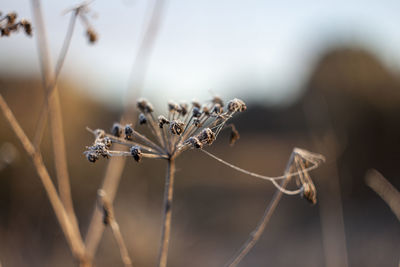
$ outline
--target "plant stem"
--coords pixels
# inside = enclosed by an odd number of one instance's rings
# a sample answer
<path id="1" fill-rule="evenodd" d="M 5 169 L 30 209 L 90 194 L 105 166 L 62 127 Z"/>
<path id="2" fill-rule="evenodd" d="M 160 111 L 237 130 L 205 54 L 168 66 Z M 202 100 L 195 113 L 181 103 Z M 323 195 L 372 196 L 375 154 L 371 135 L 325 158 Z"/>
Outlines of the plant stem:
<path id="1" fill-rule="evenodd" d="M 74 256 L 82 262 L 85 262 L 85 247 L 80 235 L 76 230 L 61 201 L 58 195 L 54 185 L 45 166 L 44 165 L 42 157 L 37 151 L 32 144 L 21 127 L 2 96 L 0 94 L 0 108 L 15 134 L 23 146 L 26 152 L 30 157 L 35 167 L 36 171 L 39 176 L 48 196 L 50 202 L 63 232 Z"/>
<path id="2" fill-rule="evenodd" d="M 78 13 L 78 11 L 73 11 L 71 17 L 67 32 L 65 37 L 61 51 L 57 61 L 55 70 L 54 79 L 51 81 L 46 81 L 50 83 L 46 85 L 46 98 L 43 106 L 42 107 L 37 125 L 35 135 L 33 141 L 35 148 L 39 148 L 43 135 L 47 120 L 48 113 L 50 108 L 49 105 L 50 98 L 52 97 L 54 91 L 56 90 L 58 78 L 69 48 L 73 34 Z"/>
<path id="3" fill-rule="evenodd" d="M 261 219 L 258 223 L 254 230 L 250 234 L 248 239 L 239 250 L 229 261 L 225 266 L 232 267 L 237 266 L 240 262 L 248 253 L 255 245 L 261 236 L 270 220 L 278 204 L 282 197 L 283 193 L 281 190 L 277 189 L 274 194 Z M 288 162 L 285 171 L 285 175 L 291 172 L 292 165 L 294 157 L 294 153 L 292 153 Z M 285 188 L 291 179 L 291 177 L 289 176 L 281 182 L 280 187 Z"/>
<path id="4" fill-rule="evenodd" d="M 79 233 L 79 229 L 78 224 L 74 210 L 72 201 L 70 183 L 67 164 L 66 151 L 64 137 L 60 102 L 57 88 L 54 83 L 54 91 L 53 96 L 48 99 L 50 111 L 50 122 L 53 152 L 57 179 L 60 197 L 71 220 L 76 231 Z M 39 55 L 41 66 L 41 71 L 44 89 L 46 89 L 46 94 L 48 94 L 48 90 L 47 85 L 51 84 L 55 79 L 54 73 L 52 69 L 50 55 L 43 17 L 40 0 L 31 0 L 34 15 L 37 27 L 37 35 Z"/>
<path id="5" fill-rule="evenodd" d="M 161 233 L 161 237 L 159 257 L 159 267 L 167 267 L 167 262 L 168 250 L 170 237 L 171 225 L 172 206 L 173 196 L 174 179 L 175 169 L 175 158 L 169 158 L 168 163 L 166 176 L 165 183 L 164 195 L 163 208 L 164 206 L 163 215 L 163 221 Z"/>

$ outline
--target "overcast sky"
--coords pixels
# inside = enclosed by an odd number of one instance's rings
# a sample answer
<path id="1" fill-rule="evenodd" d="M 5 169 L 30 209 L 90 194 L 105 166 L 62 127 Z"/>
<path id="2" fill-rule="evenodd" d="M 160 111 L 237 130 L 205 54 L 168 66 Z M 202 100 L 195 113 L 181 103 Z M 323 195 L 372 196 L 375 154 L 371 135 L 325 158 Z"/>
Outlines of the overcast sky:
<path id="1" fill-rule="evenodd" d="M 169 0 L 167 5 L 163 22 L 150 62 L 142 95 L 148 98 L 158 97 L 163 100 L 202 99 L 209 97 L 210 91 L 228 98 L 235 96 L 251 99 L 256 99 L 260 102 L 287 102 L 295 98 L 319 53 L 328 45 L 353 43 L 361 44 L 379 56 L 389 66 L 398 68 L 400 60 L 400 1 L 396 0 L 302 0 L 263 1 L 259 0 L 196 0 L 175 1 Z M 132 64 L 142 33 L 149 1 L 139 0 L 104 1 L 96 0 L 90 5 L 96 16 L 91 20 L 100 37 L 96 46 L 88 45 L 82 26 L 78 24 L 61 77 L 70 78 L 91 88 L 90 93 L 115 103 L 120 103 L 126 89 Z M 0 39 L 0 71 L 10 73 L 15 72 L 31 74 L 37 74 L 39 70 L 35 39 L 19 35 Z M 69 19 L 69 15 L 62 15 L 62 11 L 79 2 L 62 0 L 52 1 L 42 1 L 52 53 L 54 61 L 61 47 Z M 22 17 L 32 19 L 29 0 L 2 0 L 1 12 L 16 11 Z"/>

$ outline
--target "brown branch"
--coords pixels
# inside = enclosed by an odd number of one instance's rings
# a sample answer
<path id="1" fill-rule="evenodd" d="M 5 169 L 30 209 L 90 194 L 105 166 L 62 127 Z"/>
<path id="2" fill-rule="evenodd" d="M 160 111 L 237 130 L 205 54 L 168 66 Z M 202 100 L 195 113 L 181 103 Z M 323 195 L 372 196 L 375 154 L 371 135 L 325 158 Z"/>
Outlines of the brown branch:
<path id="1" fill-rule="evenodd" d="M 99 190 L 98 194 L 102 210 L 103 210 L 103 223 L 106 225 L 110 225 L 113 234 L 119 248 L 121 257 L 123 262 L 126 267 L 132 267 L 132 261 L 130 257 L 125 243 L 119 228 L 119 226 L 115 218 L 114 211 L 113 207 L 108 198 L 104 190 Z"/>
<path id="2" fill-rule="evenodd" d="M 386 203 L 390 208 L 400 222 L 400 192 L 391 184 L 390 184 L 388 180 L 383 177 L 383 175 L 376 170 L 372 169 L 366 173 L 365 180 L 366 184 L 380 196 Z"/>
<path id="3" fill-rule="evenodd" d="M 36 22 L 39 58 L 41 65 L 41 71 L 43 83 L 43 87 L 47 90 L 47 93 L 50 98 L 46 101 L 49 101 L 50 115 L 50 123 L 53 146 L 53 152 L 60 196 L 63 203 L 75 229 L 79 234 L 79 229 L 78 224 L 74 210 L 72 201 L 70 183 L 68 171 L 65 145 L 62 120 L 61 109 L 58 91 L 58 89 L 55 82 L 54 85 L 54 91 L 51 97 L 48 90 L 53 89 L 46 86 L 51 84 L 56 80 L 53 70 L 52 70 L 48 44 L 43 17 L 40 0 L 31 0 L 34 17 Z"/>
<path id="4" fill-rule="evenodd" d="M 261 236 L 270 220 L 278 204 L 282 197 L 283 193 L 281 190 L 277 189 L 274 194 L 261 219 L 254 230 L 251 233 L 248 239 L 239 250 L 229 261 L 225 266 L 234 267 L 232 266 L 237 266 L 240 262 L 248 253 L 255 245 Z M 292 153 L 288 162 L 285 170 L 285 174 L 290 173 L 295 155 L 296 154 Z M 285 188 L 291 179 L 291 177 L 289 176 L 281 182 L 280 187 Z"/>
<path id="5" fill-rule="evenodd" d="M 80 235 L 76 230 L 71 221 L 58 195 L 53 183 L 45 166 L 44 165 L 42 157 L 37 151 L 29 140 L 2 96 L 0 94 L 0 108 L 9 124 L 31 159 L 45 189 L 55 214 L 70 247 L 73 253 L 81 262 L 85 262 L 85 247 Z"/>
<path id="6" fill-rule="evenodd" d="M 161 233 L 161 239 L 159 255 L 159 267 L 167 267 L 167 261 L 169 244 L 171 227 L 172 207 L 174 183 L 175 171 L 175 159 L 171 157 L 168 161 L 167 173 L 166 174 L 164 194 L 163 208 L 163 221 Z"/>

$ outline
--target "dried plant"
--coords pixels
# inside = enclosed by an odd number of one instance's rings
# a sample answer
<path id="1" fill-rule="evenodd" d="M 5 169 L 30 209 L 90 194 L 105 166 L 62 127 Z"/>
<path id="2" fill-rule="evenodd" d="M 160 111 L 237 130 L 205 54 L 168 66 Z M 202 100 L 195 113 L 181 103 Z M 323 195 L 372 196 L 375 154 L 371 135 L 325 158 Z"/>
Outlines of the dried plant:
<path id="1" fill-rule="evenodd" d="M 21 28 L 25 33 L 26 35 L 31 36 L 32 36 L 32 27 L 31 23 L 27 20 L 26 19 L 22 19 L 19 21 L 17 21 L 17 17 L 18 17 L 17 13 L 13 12 L 8 13 L 4 16 L 0 11 L 0 36 L 3 37 L 7 37 L 14 33 L 18 32 Z"/>
<path id="2" fill-rule="evenodd" d="M 223 129 L 230 129 L 230 145 L 234 144 L 240 136 L 235 126 L 227 123 L 235 114 L 247 110 L 246 104 L 241 99 L 233 99 L 225 105 L 221 98 L 215 96 L 212 100 L 202 105 L 195 100 L 189 105 L 185 103 L 177 104 L 172 102 L 168 103 L 168 115 L 155 116 L 153 106 L 145 99 L 137 101 L 139 127 L 147 127 L 153 135 L 149 138 L 135 130 L 134 123 L 123 125 L 115 123 L 109 133 L 101 129 L 91 130 L 95 137 L 94 143 L 88 147 L 84 153 L 89 161 L 95 163 L 99 158 L 128 157 L 140 162 L 144 159 L 163 159 L 167 161 L 163 207 L 163 216 L 158 266 L 166 266 L 170 236 L 175 172 L 175 159 L 184 152 L 191 149 L 199 150 L 221 163 L 242 173 L 271 182 L 277 190 L 259 223 L 247 241 L 233 258 L 228 262 L 227 266 L 236 266 L 256 243 L 263 232 L 283 194 L 294 195 L 298 194 L 314 205 L 318 199 L 316 189 L 308 173 L 319 166 L 324 160 L 323 156 L 296 148 L 290 158 L 284 176 L 270 177 L 248 171 L 225 161 L 203 149 L 212 144 Z M 85 243 L 80 232 L 72 201 L 63 130 L 63 126 L 58 93 L 57 82 L 69 48 L 77 18 L 83 23 L 89 43 L 95 43 L 99 37 L 88 20 L 89 8 L 86 2 L 66 11 L 71 13 L 71 20 L 54 70 L 51 63 L 40 1 L 32 0 L 32 4 L 37 30 L 38 49 L 41 66 L 45 99 L 32 143 L 19 124 L 3 97 L 0 94 L 0 109 L 31 159 L 45 189 L 56 216 L 74 256 L 81 266 L 92 266 L 93 257 L 101 235 L 101 230 L 91 223 Z M 119 179 L 115 176 L 110 176 L 114 183 L 110 193 L 102 189 L 98 190 L 97 209 L 101 211 L 103 225 L 110 227 L 119 248 L 122 260 L 125 266 L 132 266 L 132 262 L 115 216 L 113 206 L 113 200 Z M 57 190 L 43 162 L 40 145 L 49 114 L 55 166 L 58 185 Z M 163 0 L 155 0 L 155 6 L 139 54 L 135 70 L 146 62 L 148 53 L 146 46 L 152 46 L 155 30 L 158 26 L 163 4 Z M 1 36 L 8 36 L 22 28 L 27 35 L 32 35 L 32 24 L 26 20 L 16 21 L 17 13 L 10 13 L 2 17 L 0 12 L 0 24 Z M 288 189 L 287 187 L 293 176 L 297 185 L 297 189 Z M 119 166 L 118 177 L 122 171 L 123 164 Z M 107 185 L 107 175 L 104 187 Z M 93 220 L 99 218 L 94 215 Z M 130 117 L 125 114 L 125 119 Z"/>
<path id="3" fill-rule="evenodd" d="M 95 141 L 84 153 L 89 162 L 95 163 L 100 158 L 121 157 L 130 157 L 139 163 L 143 158 L 167 160 L 168 164 L 165 182 L 163 210 L 163 217 L 159 258 L 159 266 L 167 266 L 168 247 L 170 236 L 175 164 L 175 159 L 188 149 L 198 149 L 220 162 L 242 173 L 272 182 L 277 188 L 277 192 L 259 225 L 255 231 L 257 233 L 244 246 L 236 257 L 232 260 L 229 266 L 235 266 L 247 253 L 259 238 L 280 199 L 282 194 L 294 195 L 299 194 L 314 205 L 317 200 L 315 187 L 308 172 L 316 168 L 325 160 L 323 156 L 296 148 L 293 152 L 284 175 L 277 177 L 270 177 L 258 174 L 242 169 L 223 160 L 203 149 L 213 143 L 223 128 L 231 128 L 230 143 L 232 144 L 239 138 L 239 134 L 234 125 L 226 123 L 234 115 L 247 109 L 246 105 L 240 98 L 229 101 L 224 111 L 224 103 L 220 97 L 214 97 L 211 101 L 202 105 L 198 101 L 193 101 L 190 106 L 185 103 L 178 104 L 173 102 L 168 103 L 168 115 L 155 117 L 153 105 L 144 99 L 137 101 L 137 107 L 140 112 L 138 120 L 140 126 L 147 126 L 152 135 L 152 139 L 135 130 L 132 124 L 121 125 L 116 122 L 111 129 L 111 133 L 106 133 L 103 129 L 88 130 L 94 134 Z M 297 189 L 289 190 L 285 188 L 292 176 L 296 176 Z M 125 146 L 126 150 L 112 150 L 113 143 Z M 280 184 L 276 181 L 285 180 Z"/>

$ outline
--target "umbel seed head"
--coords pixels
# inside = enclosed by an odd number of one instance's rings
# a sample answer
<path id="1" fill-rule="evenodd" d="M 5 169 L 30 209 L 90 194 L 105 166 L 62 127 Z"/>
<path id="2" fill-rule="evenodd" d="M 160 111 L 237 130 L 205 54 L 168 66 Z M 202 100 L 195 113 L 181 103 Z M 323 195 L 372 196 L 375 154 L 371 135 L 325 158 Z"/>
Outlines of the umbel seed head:
<path id="1" fill-rule="evenodd" d="M 85 154 L 93 163 L 98 157 L 131 156 L 138 162 L 141 158 L 166 159 L 177 156 L 189 149 L 195 148 L 200 149 L 207 145 L 211 145 L 223 129 L 228 128 L 227 122 L 235 113 L 246 110 L 244 102 L 238 99 L 230 101 L 227 108 L 223 108 L 223 102 L 220 98 L 216 98 L 201 105 L 196 101 L 189 107 L 186 103 L 177 104 L 173 102 L 169 102 L 167 106 L 168 112 L 166 116 L 161 115 L 156 118 L 153 113 L 153 106 L 147 100 L 142 99 L 137 102 L 137 107 L 141 112 L 138 119 L 139 124 L 144 124 L 148 127 L 153 138 L 149 138 L 134 129 L 132 124 L 127 124 L 123 126 L 115 122 L 111 130 L 112 134 L 108 134 L 101 130 L 90 130 L 95 136 L 95 141 L 93 145 L 87 148 Z M 128 149 L 111 150 L 113 142 L 127 147 Z M 238 138 L 238 134 L 235 130 L 231 137 L 231 144 Z"/>

